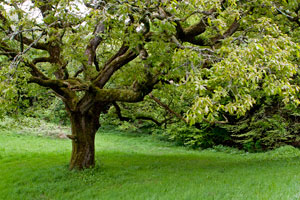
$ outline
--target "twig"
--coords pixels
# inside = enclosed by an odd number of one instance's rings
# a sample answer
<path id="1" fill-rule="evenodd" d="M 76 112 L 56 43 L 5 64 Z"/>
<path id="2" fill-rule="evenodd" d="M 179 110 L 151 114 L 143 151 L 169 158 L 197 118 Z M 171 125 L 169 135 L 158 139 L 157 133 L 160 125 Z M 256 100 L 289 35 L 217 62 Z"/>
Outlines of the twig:
<path id="1" fill-rule="evenodd" d="M 22 56 L 28 52 L 32 47 L 33 45 L 37 44 L 37 43 L 42 37 L 45 33 L 46 32 L 42 32 L 38 38 L 32 43 L 31 43 L 27 49 L 22 52 L 21 52 L 16 56 L 15 57 L 12 62 L 10 66 L 10 69 L 17 68 L 17 67 L 22 60 Z"/>
<path id="2" fill-rule="evenodd" d="M 187 120 L 178 113 L 174 111 L 165 104 L 158 99 L 159 98 L 154 97 L 152 93 L 151 94 L 150 92 L 149 97 L 152 99 L 158 104 L 165 109 L 171 114 L 175 116 L 179 119 L 186 123 L 188 123 Z"/>

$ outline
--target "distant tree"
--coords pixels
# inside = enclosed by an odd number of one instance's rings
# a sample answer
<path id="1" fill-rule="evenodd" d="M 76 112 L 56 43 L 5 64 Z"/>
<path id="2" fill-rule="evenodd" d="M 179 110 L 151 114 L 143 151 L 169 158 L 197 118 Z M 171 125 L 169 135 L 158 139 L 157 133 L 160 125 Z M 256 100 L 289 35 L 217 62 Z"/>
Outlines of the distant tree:
<path id="1" fill-rule="evenodd" d="M 201 0 L 197 1 L 153 0 L 138 1 L 114 0 L 95 1 L 37 0 L 28 1 L 20 0 L 3 1 L 0 5 L 0 32 L 1 38 L 0 43 L 2 91 L 3 97 L 13 96 L 8 84 L 29 87 L 27 83 L 34 83 L 52 90 L 64 103 L 71 120 L 72 134 L 68 136 L 72 141 L 72 154 L 69 169 L 82 169 L 94 166 L 95 162 L 94 138 L 99 126 L 99 115 L 105 113 L 110 106 L 116 102 L 139 102 L 155 88 L 161 88 L 165 84 L 184 84 L 188 90 L 196 91 L 194 104 L 187 116 L 190 123 L 201 121 L 213 122 L 223 119 L 222 112 L 243 115 L 255 102 L 257 88 L 263 88 L 261 95 L 279 93 L 279 87 L 283 95 L 287 93 L 287 98 L 294 98 L 298 87 L 289 81 L 297 72 L 297 67 L 291 57 L 298 55 L 297 46 L 291 38 L 285 34 L 275 22 L 277 14 L 281 15 L 284 11 L 273 9 L 285 2 L 274 1 Z"/>

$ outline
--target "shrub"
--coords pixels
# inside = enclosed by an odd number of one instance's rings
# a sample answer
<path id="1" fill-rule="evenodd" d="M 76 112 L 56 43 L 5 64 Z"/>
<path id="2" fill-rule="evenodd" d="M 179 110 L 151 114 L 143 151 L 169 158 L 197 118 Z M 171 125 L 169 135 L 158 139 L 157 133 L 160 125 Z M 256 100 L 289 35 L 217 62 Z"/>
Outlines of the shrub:
<path id="1" fill-rule="evenodd" d="M 290 144 L 295 146 L 299 146 L 300 139 L 298 134 L 300 129 L 299 117 L 298 117 L 299 110 L 294 108 L 293 109 L 287 106 L 285 106 L 272 102 L 272 104 L 264 104 L 260 105 L 255 108 L 246 116 L 240 119 L 236 119 L 236 121 L 226 125 L 221 125 L 224 129 L 231 133 L 232 139 L 239 147 L 251 152 L 256 152 L 277 148 L 284 145 Z"/>
<path id="2" fill-rule="evenodd" d="M 227 132 L 223 129 L 219 127 L 214 126 L 210 126 L 203 124 L 198 128 L 194 126 L 190 126 L 183 123 L 178 123 L 170 125 L 167 129 L 165 134 L 169 135 L 168 136 L 169 140 L 174 141 L 177 143 L 175 144 L 187 146 L 193 148 L 207 148 L 212 147 L 216 145 L 223 144 L 225 144 L 229 142 L 230 137 Z"/>

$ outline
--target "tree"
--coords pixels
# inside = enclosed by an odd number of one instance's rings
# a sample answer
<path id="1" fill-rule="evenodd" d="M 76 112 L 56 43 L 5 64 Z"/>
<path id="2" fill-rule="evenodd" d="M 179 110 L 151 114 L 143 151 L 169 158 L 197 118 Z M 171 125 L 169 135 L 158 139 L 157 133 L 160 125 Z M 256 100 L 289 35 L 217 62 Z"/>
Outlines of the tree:
<path id="1" fill-rule="evenodd" d="M 219 62 L 214 64 L 208 69 L 199 71 L 198 76 L 194 76 L 191 80 L 190 84 L 194 86 L 197 96 L 194 104 L 190 110 L 188 116 L 191 123 L 201 121 L 205 121 L 214 125 L 225 127 L 233 136 L 233 140 L 241 144 L 248 150 L 259 150 L 277 147 L 284 144 L 288 144 L 299 145 L 299 140 L 297 128 L 298 122 L 297 114 L 299 110 L 299 26 L 299 15 L 300 1 L 249 1 L 243 5 L 249 4 L 248 13 L 241 18 L 240 26 L 243 31 L 235 34 L 234 37 L 228 38 L 224 40 L 221 48 L 217 52 L 222 58 Z M 218 124 L 214 122 L 221 121 L 230 125 Z M 246 10 L 240 6 L 240 9 Z"/>
<path id="2" fill-rule="evenodd" d="M 220 111 L 242 114 L 255 103 L 246 89 L 255 90 L 255 86 L 261 84 L 266 88 L 263 82 L 255 80 L 267 80 L 266 70 L 257 72 L 257 68 L 247 68 L 242 74 L 254 74 L 252 78 L 236 73 L 230 77 L 231 72 L 242 69 L 231 66 L 252 65 L 257 57 L 262 60 L 258 65 L 272 62 L 274 57 L 266 62 L 260 57 L 266 53 L 265 45 L 271 50 L 272 46 L 267 44 L 275 38 L 256 40 L 262 27 L 270 24 L 260 20 L 262 15 L 261 3 L 267 7 L 272 5 L 269 1 L 226 1 L 222 0 L 206 1 L 147 0 L 143 1 L 110 0 L 89 2 L 56 0 L 34 0 L 30 1 L 15 0 L 1 2 L 0 27 L 1 32 L 0 51 L 2 62 L 2 79 L 12 84 L 23 84 L 34 83 L 52 90 L 64 103 L 70 117 L 72 133 L 69 137 L 72 141 L 72 154 L 69 169 L 82 169 L 94 166 L 95 162 L 94 138 L 99 126 L 99 115 L 105 113 L 110 106 L 116 102 L 139 102 L 154 89 L 183 78 L 187 88 L 198 92 L 201 96 L 197 98 L 188 118 L 191 123 L 204 120 L 211 122 L 221 119 Z M 281 42 L 289 41 L 288 48 L 293 49 L 295 43 L 284 37 L 273 44 L 279 48 Z M 257 53 L 249 63 L 245 58 L 251 56 L 248 51 L 241 51 L 245 46 Z M 285 75 L 295 75 L 293 65 L 288 65 Z M 287 60 L 286 64 L 290 64 L 281 47 L 278 58 Z M 243 36 L 247 37 L 251 36 L 249 45 L 245 45 Z M 186 67 L 179 74 L 175 69 Z M 4 95 L 9 94 L 9 90 L 4 90 Z M 241 92 L 235 93 L 234 86 Z M 246 27 L 255 26 L 249 31 Z M 277 69 L 277 75 L 283 71 Z M 242 80 L 234 81 L 238 76 Z M 266 35 L 270 35 L 271 30 L 268 30 Z M 244 35 L 254 31 L 254 34 Z"/>
<path id="3" fill-rule="evenodd" d="M 128 102 L 135 102 L 142 101 L 145 95 L 149 94 L 157 83 L 172 69 L 172 58 L 177 48 L 183 48 L 181 41 L 201 46 L 207 43 L 197 36 L 205 31 L 208 18 L 215 11 L 201 12 L 201 16 L 196 23 L 191 24 L 187 22 L 188 17 L 183 18 L 183 10 L 191 10 L 190 16 L 194 14 L 193 4 L 177 3 L 173 1 L 164 2 L 160 1 L 104 1 L 85 3 L 88 14 L 84 15 L 75 12 L 81 5 L 74 1 L 32 1 L 33 14 L 24 8 L 24 3 L 30 3 L 26 1 L 20 1 L 4 2 L 1 9 L 1 33 L 4 37 L 1 41 L 1 54 L 7 57 L 10 68 L 31 74 L 25 79 L 30 83 L 34 83 L 53 90 L 63 101 L 69 114 L 73 133 L 69 137 L 72 141 L 72 155 L 70 163 L 70 169 L 76 168 L 81 169 L 94 166 L 95 162 L 94 155 L 94 142 L 95 134 L 100 126 L 99 121 L 100 113 L 105 112 L 112 103 L 117 101 Z M 237 30 L 238 26 L 237 20 L 233 20 L 232 24 L 227 32 L 228 36 Z M 40 18 L 32 18 L 36 12 L 40 13 Z M 122 81 L 109 81 L 121 77 Z M 212 39 L 213 43 L 217 43 L 218 39 Z M 124 77 L 123 73 L 132 76 Z M 120 71 L 124 67 L 129 68 Z"/>

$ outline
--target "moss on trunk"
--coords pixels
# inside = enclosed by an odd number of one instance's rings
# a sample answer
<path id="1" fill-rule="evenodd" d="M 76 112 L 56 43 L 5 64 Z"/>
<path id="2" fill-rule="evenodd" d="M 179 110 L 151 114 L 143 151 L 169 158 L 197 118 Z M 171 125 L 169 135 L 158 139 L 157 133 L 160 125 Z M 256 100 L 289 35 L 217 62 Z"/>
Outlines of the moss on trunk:
<path id="1" fill-rule="evenodd" d="M 99 121 L 99 113 L 83 114 L 79 112 L 72 112 L 71 116 L 72 136 L 70 137 L 72 140 L 72 154 L 69 168 L 70 170 L 75 169 L 79 169 L 79 170 L 92 167 L 95 165 L 95 147 L 94 143 L 95 139 L 95 135 L 97 131 L 100 126 Z"/>

